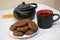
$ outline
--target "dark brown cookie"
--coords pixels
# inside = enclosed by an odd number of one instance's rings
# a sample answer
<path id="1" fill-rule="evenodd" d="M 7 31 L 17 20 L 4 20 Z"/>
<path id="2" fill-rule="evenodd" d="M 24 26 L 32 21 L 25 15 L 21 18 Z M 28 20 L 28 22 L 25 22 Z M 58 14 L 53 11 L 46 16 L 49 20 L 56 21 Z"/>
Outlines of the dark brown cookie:
<path id="1" fill-rule="evenodd" d="M 27 35 L 32 35 L 32 34 L 36 32 L 33 32 L 35 31 L 29 30 L 24 33 Z"/>
<path id="2" fill-rule="evenodd" d="M 23 36 L 24 34 L 25 33 L 21 32 L 15 30 L 13 33 L 14 36 Z"/>
<path id="3" fill-rule="evenodd" d="M 38 26 L 34 23 L 36 22 L 31 21 L 28 23 L 28 27 L 32 30 L 37 31 L 38 30 Z"/>
<path id="4" fill-rule="evenodd" d="M 14 25 L 16 25 L 22 27 L 20 26 L 25 26 L 27 24 L 26 20 L 21 20 L 17 21 Z"/>
<path id="5" fill-rule="evenodd" d="M 13 24 L 12 26 L 11 24 L 10 29 L 12 31 L 16 30 L 16 28 Z"/>
<path id="6" fill-rule="evenodd" d="M 13 26 L 20 27 L 20 24 L 16 23 L 12 25 L 15 25 Z"/>
<path id="7" fill-rule="evenodd" d="M 18 27 L 17 30 L 18 31 L 24 32 L 28 30 L 30 28 L 27 26 L 23 26 L 25 27 Z"/>

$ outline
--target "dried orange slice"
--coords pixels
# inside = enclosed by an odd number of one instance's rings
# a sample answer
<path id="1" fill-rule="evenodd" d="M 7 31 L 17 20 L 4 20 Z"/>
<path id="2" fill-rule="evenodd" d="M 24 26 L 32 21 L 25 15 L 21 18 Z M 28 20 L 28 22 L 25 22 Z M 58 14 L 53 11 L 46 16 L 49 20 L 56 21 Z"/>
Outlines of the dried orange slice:
<path id="1" fill-rule="evenodd" d="M 13 14 L 6 14 L 1 17 L 5 19 L 9 18 L 13 18 L 14 17 Z"/>

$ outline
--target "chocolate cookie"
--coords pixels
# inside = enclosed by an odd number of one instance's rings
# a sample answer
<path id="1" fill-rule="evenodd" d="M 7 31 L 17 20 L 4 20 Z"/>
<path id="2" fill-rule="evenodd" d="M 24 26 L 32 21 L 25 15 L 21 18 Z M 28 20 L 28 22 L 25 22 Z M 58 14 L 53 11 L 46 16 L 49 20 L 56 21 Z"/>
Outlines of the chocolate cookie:
<path id="1" fill-rule="evenodd" d="M 20 24 L 16 23 L 12 25 L 15 25 L 13 26 L 20 27 Z"/>
<path id="2" fill-rule="evenodd" d="M 21 32 L 15 30 L 13 33 L 14 36 L 23 36 L 24 34 L 25 33 Z"/>
<path id="3" fill-rule="evenodd" d="M 33 35 L 31 34 L 36 33 L 32 30 L 29 30 L 24 33 L 27 35 Z"/>
<path id="4" fill-rule="evenodd" d="M 18 27 L 17 30 L 18 31 L 24 32 L 28 30 L 30 28 L 27 26 L 23 26 L 25 27 Z"/>
<path id="5" fill-rule="evenodd" d="M 36 31 L 38 30 L 38 26 L 34 23 L 36 22 L 30 21 L 28 24 L 28 26 L 31 30 Z"/>
<path id="6" fill-rule="evenodd" d="M 19 27 L 24 26 L 27 24 L 26 20 L 20 20 L 16 22 L 15 25 L 17 24 L 17 26 L 21 26 Z"/>
<path id="7" fill-rule="evenodd" d="M 12 31 L 16 30 L 16 27 L 13 25 L 11 25 L 10 30 Z"/>

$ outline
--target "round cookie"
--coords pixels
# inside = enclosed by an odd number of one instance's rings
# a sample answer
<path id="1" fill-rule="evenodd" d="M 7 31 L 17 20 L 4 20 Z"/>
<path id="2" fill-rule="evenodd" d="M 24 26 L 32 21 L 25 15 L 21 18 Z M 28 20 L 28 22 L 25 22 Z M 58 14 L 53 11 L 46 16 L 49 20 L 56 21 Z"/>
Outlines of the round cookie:
<path id="1" fill-rule="evenodd" d="M 35 31 L 29 30 L 24 33 L 27 35 L 32 35 L 32 34 L 36 32 L 33 32 Z"/>
<path id="2" fill-rule="evenodd" d="M 14 36 L 23 36 L 24 34 L 25 33 L 21 32 L 15 30 L 13 33 Z"/>

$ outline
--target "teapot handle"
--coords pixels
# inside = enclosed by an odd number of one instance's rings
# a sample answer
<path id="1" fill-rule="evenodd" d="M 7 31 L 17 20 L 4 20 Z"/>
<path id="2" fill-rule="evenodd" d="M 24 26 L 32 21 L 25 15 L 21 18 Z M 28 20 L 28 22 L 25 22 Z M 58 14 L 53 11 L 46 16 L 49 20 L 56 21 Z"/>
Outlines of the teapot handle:
<path id="1" fill-rule="evenodd" d="M 30 6 L 36 5 L 32 8 L 35 9 L 37 8 L 37 4 L 35 3 L 30 3 Z"/>

